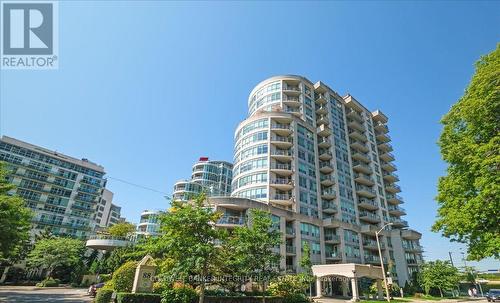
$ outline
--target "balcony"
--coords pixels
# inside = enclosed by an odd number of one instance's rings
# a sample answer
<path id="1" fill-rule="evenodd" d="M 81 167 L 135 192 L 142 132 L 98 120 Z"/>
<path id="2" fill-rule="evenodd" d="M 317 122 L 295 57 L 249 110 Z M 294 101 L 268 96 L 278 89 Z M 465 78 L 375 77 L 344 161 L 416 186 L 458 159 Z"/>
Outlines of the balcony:
<path id="1" fill-rule="evenodd" d="M 328 113 L 328 109 L 326 105 L 318 105 L 320 106 L 316 106 L 315 109 L 317 115 L 326 115 Z"/>
<path id="2" fill-rule="evenodd" d="M 350 140 L 350 146 L 351 148 L 364 153 L 368 152 L 369 150 L 366 144 L 360 141 L 356 140 Z"/>
<path id="3" fill-rule="evenodd" d="M 330 128 L 326 125 L 324 124 L 317 127 L 317 134 L 320 136 L 325 137 L 330 136 L 332 132 Z"/>
<path id="4" fill-rule="evenodd" d="M 405 251 L 410 252 L 419 253 L 423 252 L 423 250 L 422 246 L 415 244 L 410 245 L 408 244 L 404 244 L 403 242 L 403 247 Z"/>
<path id="5" fill-rule="evenodd" d="M 302 114 L 300 108 L 296 108 L 288 106 L 287 105 L 284 109 L 284 112 L 291 114 L 297 117 L 300 117 Z"/>
<path id="6" fill-rule="evenodd" d="M 358 201 L 358 206 L 365 209 L 373 211 L 373 210 L 377 210 L 379 207 L 376 201 L 374 200 L 363 198 L 359 198 Z"/>
<path id="7" fill-rule="evenodd" d="M 301 91 L 299 87 L 294 85 L 283 85 L 283 92 L 284 92 L 290 95 L 296 96 L 300 95 Z"/>
<path id="8" fill-rule="evenodd" d="M 223 216 L 217 221 L 216 226 L 221 227 L 226 227 L 228 228 L 240 226 L 244 224 L 244 218 L 240 216 Z"/>
<path id="9" fill-rule="evenodd" d="M 319 159 L 323 161 L 327 161 L 331 159 L 332 159 L 333 155 L 332 154 L 329 150 L 325 149 L 320 149 L 319 152 Z"/>
<path id="10" fill-rule="evenodd" d="M 359 161 L 361 161 L 365 163 L 369 163 L 372 161 L 367 153 L 362 153 L 357 151 L 353 151 L 352 158 L 353 159 Z"/>
<path id="11" fill-rule="evenodd" d="M 388 132 L 389 130 L 388 131 L 388 126 L 384 123 L 380 122 L 376 122 L 375 124 L 374 122 L 374 127 L 375 131 L 380 132 Z"/>
<path id="12" fill-rule="evenodd" d="M 393 154 L 389 152 L 385 152 L 381 154 L 380 155 L 380 159 L 387 162 L 394 161 L 395 159 Z"/>
<path id="13" fill-rule="evenodd" d="M 279 161 L 284 161 L 288 162 L 292 160 L 293 154 L 290 150 L 278 149 L 271 151 L 271 157 Z"/>
<path id="14" fill-rule="evenodd" d="M 295 266 L 290 264 L 286 264 L 286 272 L 289 273 L 294 273 L 296 272 L 296 268 Z"/>
<path id="15" fill-rule="evenodd" d="M 286 245 L 286 254 L 289 255 L 294 255 L 296 254 L 296 250 L 295 246 L 290 245 Z"/>
<path id="16" fill-rule="evenodd" d="M 401 231 L 401 235 L 403 239 L 412 240 L 420 240 L 422 235 L 418 232 L 414 230 L 410 229 L 406 229 L 408 230 L 403 230 Z"/>
<path id="17" fill-rule="evenodd" d="M 384 132 L 380 133 L 376 133 L 376 138 L 377 142 L 387 142 L 391 141 L 391 137 L 386 133 L 382 133 Z"/>
<path id="18" fill-rule="evenodd" d="M 362 133 L 356 130 L 350 129 L 349 130 L 349 137 L 360 141 L 362 142 L 366 142 L 368 140 L 366 136 Z"/>
<path id="19" fill-rule="evenodd" d="M 323 201 L 322 204 L 322 208 L 323 212 L 332 214 L 337 212 L 337 206 L 334 202 L 330 201 Z"/>
<path id="20" fill-rule="evenodd" d="M 325 243 L 332 244 L 336 244 L 340 243 L 340 236 L 336 234 L 325 234 L 324 239 L 325 239 Z"/>
<path id="21" fill-rule="evenodd" d="M 389 152 L 394 150 L 393 149 L 392 145 L 386 142 L 381 142 L 380 144 L 379 142 L 377 146 L 378 148 L 381 153 L 385 152 Z"/>
<path id="22" fill-rule="evenodd" d="M 270 140 L 271 143 L 278 147 L 282 149 L 286 149 L 292 147 L 293 145 L 293 140 L 290 138 L 279 136 L 272 136 Z"/>
<path id="23" fill-rule="evenodd" d="M 289 105 L 287 106 L 297 107 L 301 105 L 301 102 L 299 96 L 292 96 L 284 94 L 283 99 L 282 99 L 284 104 Z"/>
<path id="24" fill-rule="evenodd" d="M 393 193 L 394 194 L 400 192 L 401 192 L 401 190 L 400 186 L 397 185 L 393 183 L 388 183 L 390 184 L 386 184 L 385 188 L 387 192 Z"/>
<path id="25" fill-rule="evenodd" d="M 336 191 L 332 188 L 328 188 L 330 189 L 324 189 L 321 191 L 321 195 L 322 199 L 328 200 L 332 200 L 335 199 L 336 195 Z"/>
<path id="26" fill-rule="evenodd" d="M 276 174 L 284 176 L 289 176 L 293 174 L 293 172 L 290 164 L 280 163 L 275 163 L 275 164 L 271 166 L 270 171 L 275 173 Z"/>
<path id="27" fill-rule="evenodd" d="M 360 219 L 366 222 L 373 223 L 379 223 L 381 220 L 379 216 L 373 213 L 363 211 L 359 213 Z"/>
<path id="28" fill-rule="evenodd" d="M 381 162 L 381 168 L 386 171 L 391 172 L 396 171 L 397 169 L 396 165 L 393 164 L 389 162 Z"/>
<path id="29" fill-rule="evenodd" d="M 378 250 L 377 242 L 372 240 L 363 240 L 363 247 L 370 250 Z M 380 245 L 381 249 L 385 249 L 385 245 L 384 243 L 380 243 Z"/>
<path id="30" fill-rule="evenodd" d="M 396 205 L 390 205 L 389 204 L 388 209 L 389 214 L 396 216 L 399 216 L 406 215 L 406 213 L 405 209 Z"/>
<path id="31" fill-rule="evenodd" d="M 336 219 L 333 217 L 328 217 L 323 219 L 323 227 L 335 228 L 340 227 L 340 221 Z"/>
<path id="32" fill-rule="evenodd" d="M 393 173 L 385 172 L 383 170 L 382 175 L 383 173 L 383 179 L 386 181 L 391 182 L 395 182 L 399 181 L 399 178 L 397 174 Z"/>
<path id="33" fill-rule="evenodd" d="M 325 254 L 325 258 L 328 260 L 334 261 L 338 261 L 342 260 L 341 254 L 337 252 L 326 251 Z"/>
<path id="34" fill-rule="evenodd" d="M 380 265 L 380 263 L 381 261 L 379 256 L 373 255 L 365 255 L 364 259 L 366 264 L 373 264 Z M 387 263 L 385 257 L 384 258 L 384 263 Z"/>
<path id="35" fill-rule="evenodd" d="M 329 125 L 327 124 L 329 124 L 329 120 L 327 115 L 319 115 L 321 116 L 317 116 L 317 120 L 316 121 L 318 125 L 323 124 Z"/>
<path id="36" fill-rule="evenodd" d="M 377 226 L 365 224 L 361 226 L 361 233 L 364 234 L 368 235 L 375 236 L 375 234 L 379 229 L 379 227 Z"/>
<path id="37" fill-rule="evenodd" d="M 270 186 L 277 189 L 282 191 L 286 191 L 290 190 L 294 187 L 291 178 L 276 178 L 271 180 L 270 181 Z"/>
<path id="38" fill-rule="evenodd" d="M 364 120 L 360 114 L 354 110 L 350 109 L 346 109 L 346 114 L 348 118 L 354 119 L 362 123 L 364 122 Z"/>
<path id="39" fill-rule="evenodd" d="M 349 119 L 347 120 L 348 124 L 348 127 L 355 129 L 361 132 L 364 132 L 365 130 L 365 129 L 364 125 L 357 120 Z"/>
<path id="40" fill-rule="evenodd" d="M 327 103 L 327 99 L 325 94 L 323 94 L 319 93 L 321 94 L 315 94 L 315 102 L 318 104 L 325 104 Z"/>
<path id="41" fill-rule="evenodd" d="M 369 165 L 359 162 L 354 161 L 353 164 L 353 170 L 357 172 L 365 173 L 366 174 L 370 174 L 372 173 L 372 169 Z"/>
<path id="42" fill-rule="evenodd" d="M 320 184 L 327 187 L 335 184 L 333 177 L 330 175 L 325 175 L 321 174 L 320 177 Z"/>
<path id="43" fill-rule="evenodd" d="M 130 244 L 130 241 L 125 237 L 119 237 L 107 235 L 94 235 L 90 236 L 86 243 L 86 247 L 93 249 L 100 250 L 111 251 L 119 247 L 124 247 Z"/>
<path id="44" fill-rule="evenodd" d="M 289 194 L 275 194 L 271 196 L 269 201 L 272 203 L 273 203 L 284 206 L 291 206 L 293 203 L 292 196 Z"/>
<path id="45" fill-rule="evenodd" d="M 332 172 L 334 170 L 333 167 L 332 163 L 329 161 L 324 161 L 326 162 L 321 161 L 319 164 L 320 169 L 319 169 L 321 173 L 328 174 Z"/>
<path id="46" fill-rule="evenodd" d="M 356 173 L 354 173 L 354 176 L 355 180 L 357 183 L 369 186 L 373 186 L 375 184 L 374 180 L 370 176 L 362 174 Z"/>
<path id="47" fill-rule="evenodd" d="M 280 136 L 286 137 L 292 134 L 292 129 L 290 125 L 282 124 L 272 124 L 271 127 L 271 131 L 272 131 Z"/>
<path id="48" fill-rule="evenodd" d="M 286 231 L 285 233 L 287 238 L 294 238 L 295 236 L 295 231 L 293 227 L 286 227 Z"/>
<path id="49" fill-rule="evenodd" d="M 331 147 L 331 143 L 330 139 L 326 138 L 318 138 L 318 147 L 321 148 L 327 148 Z"/>
<path id="50" fill-rule="evenodd" d="M 401 196 L 394 194 L 386 194 L 387 201 L 392 204 L 398 204 L 403 203 L 404 200 L 403 199 Z"/>
<path id="51" fill-rule="evenodd" d="M 394 227 L 398 227 L 400 228 L 404 227 L 408 227 L 408 222 L 399 218 L 394 218 L 392 217 L 388 220 L 391 222 L 392 222 Z"/>

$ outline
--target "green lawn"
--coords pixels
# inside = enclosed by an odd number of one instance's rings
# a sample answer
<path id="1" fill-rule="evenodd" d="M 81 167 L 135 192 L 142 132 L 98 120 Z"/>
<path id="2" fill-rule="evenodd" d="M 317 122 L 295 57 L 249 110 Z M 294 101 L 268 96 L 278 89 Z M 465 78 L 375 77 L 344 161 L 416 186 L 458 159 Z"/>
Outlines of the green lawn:
<path id="1" fill-rule="evenodd" d="M 391 302 L 400 303 L 407 303 L 412 301 L 409 299 L 404 298 L 404 299 L 399 298 L 397 299 L 392 299 Z M 377 303 L 386 302 L 388 301 L 376 300 L 362 300 L 359 302 L 366 303 Z"/>

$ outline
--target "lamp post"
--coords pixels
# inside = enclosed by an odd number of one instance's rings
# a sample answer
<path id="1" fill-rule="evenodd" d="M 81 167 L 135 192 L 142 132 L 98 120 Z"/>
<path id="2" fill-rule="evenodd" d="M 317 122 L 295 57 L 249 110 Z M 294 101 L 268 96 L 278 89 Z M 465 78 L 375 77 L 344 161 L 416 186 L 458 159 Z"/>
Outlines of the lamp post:
<path id="1" fill-rule="evenodd" d="M 387 280 L 386 277 L 385 269 L 383 261 L 383 256 L 382 256 L 380 244 L 379 239 L 379 233 L 383 231 L 387 226 L 390 226 L 394 224 L 392 223 L 388 223 L 384 225 L 383 225 L 381 229 L 375 233 L 376 237 L 379 255 L 381 265 L 383 274 L 384 284 L 386 292 L 387 300 L 389 303 L 390 301 L 390 297 Z"/>

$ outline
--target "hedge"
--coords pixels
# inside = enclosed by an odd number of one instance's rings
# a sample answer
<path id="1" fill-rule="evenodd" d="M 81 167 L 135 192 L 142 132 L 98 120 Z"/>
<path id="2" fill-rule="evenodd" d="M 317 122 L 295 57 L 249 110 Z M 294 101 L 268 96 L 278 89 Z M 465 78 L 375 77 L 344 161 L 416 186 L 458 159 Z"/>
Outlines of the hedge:
<path id="1" fill-rule="evenodd" d="M 113 290 L 105 289 L 101 289 L 97 291 L 97 292 L 95 300 L 95 303 L 108 303 L 111 301 Z"/>
<path id="2" fill-rule="evenodd" d="M 160 303 L 161 301 L 161 297 L 159 294 L 147 293 L 117 293 L 117 303 Z"/>
<path id="3" fill-rule="evenodd" d="M 262 301 L 262 297 L 260 296 L 252 296 L 230 297 L 216 297 L 208 296 L 206 297 L 205 298 L 205 302 L 208 303 L 261 303 Z M 266 296 L 266 303 L 286 303 L 282 297 L 270 297 Z"/>

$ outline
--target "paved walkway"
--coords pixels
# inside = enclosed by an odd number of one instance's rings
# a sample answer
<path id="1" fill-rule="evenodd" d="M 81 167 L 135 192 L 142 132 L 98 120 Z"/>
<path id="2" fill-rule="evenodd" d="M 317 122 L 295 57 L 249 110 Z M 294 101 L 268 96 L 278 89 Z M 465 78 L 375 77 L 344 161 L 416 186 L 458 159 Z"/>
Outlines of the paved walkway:
<path id="1" fill-rule="evenodd" d="M 473 303 L 471 302 L 478 303 L 485 303 L 488 301 L 484 298 L 480 299 L 473 299 L 469 300 L 465 299 L 445 299 L 437 301 L 429 301 L 413 299 L 414 300 L 409 301 L 409 303 Z M 347 299 L 331 298 L 323 298 L 319 299 L 315 299 L 315 302 L 324 303 L 341 303 L 352 302 Z M 405 298 L 405 300 L 410 300 L 410 298 Z M 381 301 L 381 303 L 385 302 L 387 301 Z"/>
<path id="2" fill-rule="evenodd" d="M 0 286 L 0 302 L 3 303 L 85 303 L 92 302 L 92 298 L 86 295 L 86 289 L 80 289 L 59 287 L 55 288 L 40 288 L 29 286 Z"/>

